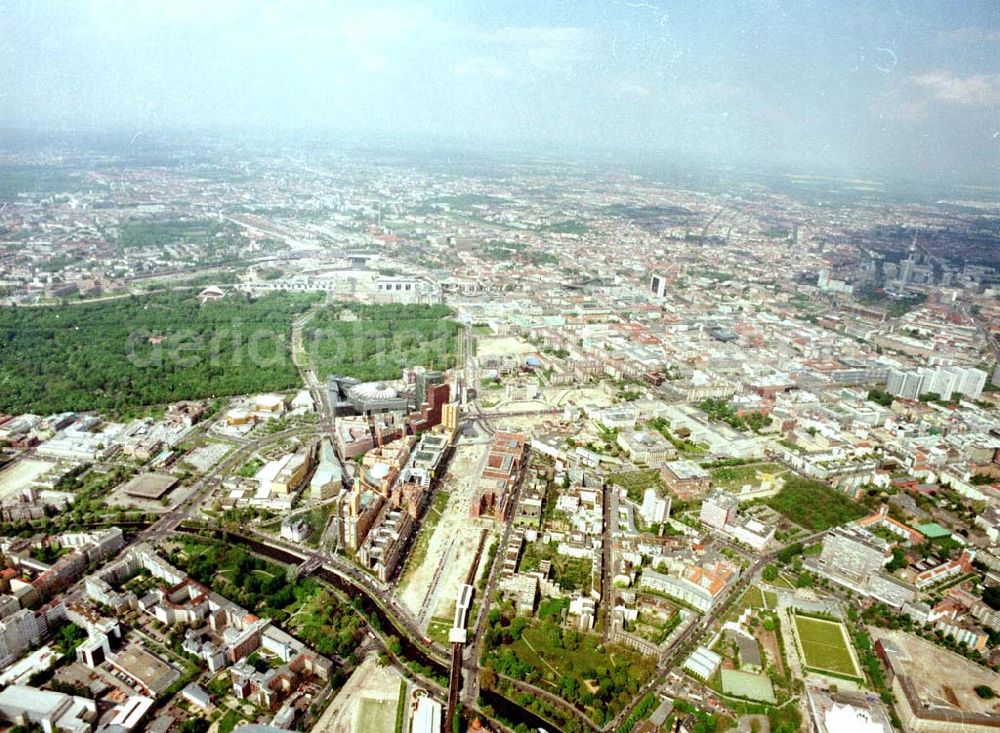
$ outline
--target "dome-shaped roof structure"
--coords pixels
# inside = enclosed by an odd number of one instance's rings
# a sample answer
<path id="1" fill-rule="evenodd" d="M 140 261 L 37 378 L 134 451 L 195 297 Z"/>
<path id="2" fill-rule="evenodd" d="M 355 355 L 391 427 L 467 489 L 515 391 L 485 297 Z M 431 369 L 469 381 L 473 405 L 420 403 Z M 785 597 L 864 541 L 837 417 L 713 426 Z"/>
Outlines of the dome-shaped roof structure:
<path id="1" fill-rule="evenodd" d="M 365 400 L 388 400 L 395 399 L 398 395 L 398 391 L 391 386 L 383 382 L 365 382 L 349 388 L 350 392 L 358 398 Z"/>

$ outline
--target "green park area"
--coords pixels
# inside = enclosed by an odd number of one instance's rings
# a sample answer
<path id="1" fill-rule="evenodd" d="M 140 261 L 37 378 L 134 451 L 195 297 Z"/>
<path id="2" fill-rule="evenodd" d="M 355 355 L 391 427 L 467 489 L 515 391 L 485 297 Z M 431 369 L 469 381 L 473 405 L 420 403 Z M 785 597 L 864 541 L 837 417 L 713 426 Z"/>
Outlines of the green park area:
<path id="1" fill-rule="evenodd" d="M 714 486 L 729 490 L 737 490 L 748 484 L 757 488 L 766 475 L 773 475 L 781 474 L 784 470 L 780 465 L 773 463 L 760 463 L 745 465 L 721 466 L 710 470 L 713 487 Z"/>
<path id="2" fill-rule="evenodd" d="M 919 306 L 925 302 L 927 295 L 919 294 L 911 297 L 901 298 L 892 297 L 883 290 L 870 287 L 855 292 L 855 297 L 861 305 L 882 308 L 892 317 L 901 317 L 911 310 Z"/>
<path id="3" fill-rule="evenodd" d="M 239 724 L 248 722 L 235 710 L 230 709 L 223 715 L 219 721 L 217 729 L 217 733 L 231 733 Z"/>
<path id="4" fill-rule="evenodd" d="M 637 502 L 642 502 L 645 490 L 650 487 L 659 488 L 663 491 L 659 470 L 655 469 L 644 469 L 640 470 L 612 473 L 607 476 L 607 483 L 625 488 L 628 498 Z"/>
<path id="5" fill-rule="evenodd" d="M 656 671 L 656 660 L 616 645 L 603 645 L 599 636 L 563 628 L 555 620 L 535 621 L 493 609 L 488 617 L 483 664 L 486 678 L 491 682 L 498 674 L 524 681 L 549 691 L 581 710 L 599 726 L 611 720 L 630 702 Z"/>
<path id="6" fill-rule="evenodd" d="M 624 625 L 626 630 L 636 634 L 647 640 L 659 645 L 665 642 L 681 623 L 683 619 L 678 608 L 668 607 L 661 610 L 643 610 L 637 617 L 635 621 L 626 621 Z"/>
<path id="7" fill-rule="evenodd" d="M 751 585 L 741 597 L 737 603 L 733 605 L 726 615 L 726 620 L 734 622 L 748 609 L 761 610 L 768 608 L 766 604 L 765 596 L 761 589 L 755 585 Z"/>
<path id="8" fill-rule="evenodd" d="M 117 522 L 136 521 L 144 518 L 142 512 L 121 507 L 110 509 L 103 502 L 111 490 L 135 476 L 137 469 L 129 465 L 93 466 L 88 463 L 82 463 L 67 471 L 54 483 L 54 489 L 72 494 L 74 499 L 70 507 L 50 517 L 46 516 L 33 531 L 29 523 L 21 520 L 0 523 L 0 534 L 30 536 L 41 528 L 49 532 L 56 533 L 110 518 Z"/>
<path id="9" fill-rule="evenodd" d="M 813 531 L 821 531 L 850 522 L 865 516 L 869 513 L 865 507 L 824 483 L 799 476 L 785 474 L 784 485 L 780 492 L 766 500 L 766 504 L 794 523 Z"/>
<path id="10" fill-rule="evenodd" d="M 434 369 L 445 369 L 457 365 L 462 326 L 449 318 L 453 311 L 442 305 L 405 304 L 367 305 L 352 303 L 334 305 L 324 309 L 308 322 L 303 331 L 304 344 L 312 364 L 321 378 L 331 375 L 347 375 L 366 381 L 399 378 L 403 367 L 421 365 Z"/>
<path id="11" fill-rule="evenodd" d="M 78 191 L 87 185 L 86 175 L 70 168 L 57 165 L 52 161 L 47 161 L 43 164 L 39 163 L 25 164 L 6 163 L 0 164 L 0 200 L 13 201 L 23 194 L 31 196 L 48 196 L 53 194 Z"/>
<path id="12" fill-rule="evenodd" d="M 519 568 L 523 572 L 531 572 L 537 570 L 542 562 L 548 560 L 551 564 L 551 578 L 563 590 L 569 592 L 578 591 L 585 595 L 590 593 L 592 582 L 592 560 L 585 558 L 577 558 L 559 554 L 557 550 L 557 543 L 548 543 L 537 541 L 528 545 L 522 557 Z"/>
<path id="13" fill-rule="evenodd" d="M 116 413 L 183 400 L 289 390 L 302 385 L 290 355 L 291 323 L 317 301 L 316 295 L 277 292 L 256 298 L 232 292 L 221 300 L 201 304 L 194 291 L 173 291 L 76 305 L 23 308 L 0 308 L 0 375 L 4 388 L 0 392 L 0 411 L 9 413 L 99 410 Z M 452 312 L 442 305 L 339 305 L 322 310 L 307 324 L 308 347 L 319 375 L 339 374 L 365 380 L 399 378 L 403 366 L 450 367 L 457 362 L 460 326 L 448 318 Z M 348 309 L 353 320 L 343 320 Z"/>
<path id="14" fill-rule="evenodd" d="M 321 654 L 347 657 L 356 649 L 364 634 L 363 622 L 349 605 L 310 577 L 290 582 L 286 568 L 258 557 L 241 547 L 199 537 L 184 537 L 168 552 L 166 560 L 184 570 L 194 579 L 259 616 L 272 619 L 283 628 L 309 644 Z"/>
<path id="15" fill-rule="evenodd" d="M 0 411 L 46 413 L 87 410 L 116 411 L 183 400 L 291 389 L 301 383 L 287 351 L 292 319 L 314 300 L 308 296 L 277 293 L 254 299 L 234 294 L 214 303 L 200 304 L 194 292 L 161 293 L 78 305 L 29 308 L 0 308 L 0 357 L 4 386 L 0 393 Z"/>
<path id="16" fill-rule="evenodd" d="M 703 443 L 696 443 L 681 435 L 672 431 L 669 421 L 661 417 L 651 419 L 647 422 L 647 426 L 657 431 L 673 445 L 682 458 L 689 458 L 696 459 L 705 455 L 708 451 L 708 446 Z"/>
<path id="17" fill-rule="evenodd" d="M 830 673 L 834 675 L 863 681 L 862 673 L 858 668 L 851 651 L 846 630 L 843 624 L 837 621 L 810 617 L 797 614 L 792 615 L 800 650 L 806 667 L 819 673 Z"/>
<path id="18" fill-rule="evenodd" d="M 221 239 L 239 237 L 239 227 L 234 224 L 204 219 L 158 219 L 130 223 L 122 227 L 118 233 L 117 244 L 121 249 L 130 249 L 150 247 L 162 248 L 167 245 L 180 244 L 194 244 L 210 247 Z"/>
<path id="19" fill-rule="evenodd" d="M 656 489 L 659 496 L 673 496 L 673 493 L 661 477 L 659 469 L 642 469 L 638 470 L 616 472 L 607 474 L 607 483 L 624 488 L 629 499 L 638 503 L 643 501 L 645 490 L 651 487 Z M 682 511 L 687 507 L 686 502 L 673 498 L 674 513 Z"/>
<path id="20" fill-rule="evenodd" d="M 332 504 L 316 505 L 301 513 L 300 517 L 306 521 L 310 528 L 310 534 L 306 540 L 307 544 L 318 547 L 332 511 Z"/>
<path id="21" fill-rule="evenodd" d="M 767 413 L 754 411 L 743 413 L 725 399 L 707 399 L 698 403 L 698 408 L 706 413 L 710 419 L 726 423 L 736 430 L 744 431 L 751 430 L 755 433 L 759 433 L 770 425 L 771 419 Z"/>

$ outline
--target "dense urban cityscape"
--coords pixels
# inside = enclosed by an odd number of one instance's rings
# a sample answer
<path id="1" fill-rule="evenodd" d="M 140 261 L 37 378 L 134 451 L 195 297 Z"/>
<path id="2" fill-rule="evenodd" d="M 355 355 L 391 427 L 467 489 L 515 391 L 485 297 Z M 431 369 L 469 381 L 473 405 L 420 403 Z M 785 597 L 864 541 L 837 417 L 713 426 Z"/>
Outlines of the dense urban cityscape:
<path id="1" fill-rule="evenodd" d="M 985 733 L 1000 730 L 1000 203 L 994 111 L 1000 102 L 999 19 L 991 4 L 888 12 L 857 0 L 835 10 L 738 0 L 738 13 L 624 2 L 598 8 L 468 8 L 462 3 L 359 11 L 313 3 L 30 3 L 14 0 L 2 22 L 13 38 L 0 112 L 0 731 L 58 733 Z"/>
<path id="2" fill-rule="evenodd" d="M 428 161 L 405 164 L 286 152 L 279 157 L 139 160 L 128 149 L 118 155 L 7 156 L 20 187 L 3 210 L 2 481 L 4 684 L 0 714 L 68 730 L 231 730 L 239 721 L 302 730 L 616 730 L 722 730 L 745 721 L 774 730 L 947 730 L 957 719 L 987 729 L 1000 723 L 991 701 L 1000 663 L 998 345 L 997 205 L 966 200 L 896 201 L 869 182 L 807 179 L 727 185 L 722 195 L 644 176 L 540 163 L 477 163 L 477 175 Z"/>

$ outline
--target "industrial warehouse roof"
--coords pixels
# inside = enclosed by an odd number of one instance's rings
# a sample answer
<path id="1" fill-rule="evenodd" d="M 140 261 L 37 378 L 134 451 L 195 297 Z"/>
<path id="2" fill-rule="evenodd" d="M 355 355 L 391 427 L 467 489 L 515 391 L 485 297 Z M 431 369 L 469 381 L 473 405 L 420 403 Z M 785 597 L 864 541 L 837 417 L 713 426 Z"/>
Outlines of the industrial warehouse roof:
<path id="1" fill-rule="evenodd" d="M 124 485 L 123 490 L 126 495 L 150 499 L 159 499 L 177 483 L 177 478 L 169 474 L 147 473 L 132 478 Z"/>

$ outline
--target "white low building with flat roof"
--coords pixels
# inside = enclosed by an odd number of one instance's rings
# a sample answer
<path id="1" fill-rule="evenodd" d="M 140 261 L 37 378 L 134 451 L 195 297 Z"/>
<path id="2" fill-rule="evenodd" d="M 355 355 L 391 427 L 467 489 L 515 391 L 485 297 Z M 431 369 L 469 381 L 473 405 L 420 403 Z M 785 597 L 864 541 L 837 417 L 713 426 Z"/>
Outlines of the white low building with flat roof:
<path id="1" fill-rule="evenodd" d="M 722 662 L 721 656 L 705 647 L 698 647 L 688 658 L 685 662 L 684 668 L 694 676 L 704 680 L 710 679 Z"/>
<path id="2" fill-rule="evenodd" d="M 442 717 L 442 705 L 437 701 L 427 695 L 423 695 L 418 700 L 411 728 L 411 733 L 441 733 Z"/>
<path id="3" fill-rule="evenodd" d="M 133 695 L 115 708 L 115 715 L 107 725 L 111 730 L 130 731 L 140 730 L 139 726 L 144 722 L 146 715 L 155 702 L 152 698 L 142 695 Z"/>
<path id="4" fill-rule="evenodd" d="M 826 733 L 886 733 L 885 727 L 880 723 L 873 721 L 870 713 L 866 710 L 849 705 L 834 704 L 826 713 L 823 721 L 826 729 Z"/>
<path id="5" fill-rule="evenodd" d="M 40 726 L 45 733 L 54 733 L 58 731 L 72 733 L 84 733 L 92 730 L 92 723 L 97 717 L 96 702 L 88 699 L 22 685 L 10 685 L 0 693 L 0 717 L 18 725 L 27 726 L 34 724 Z"/>

